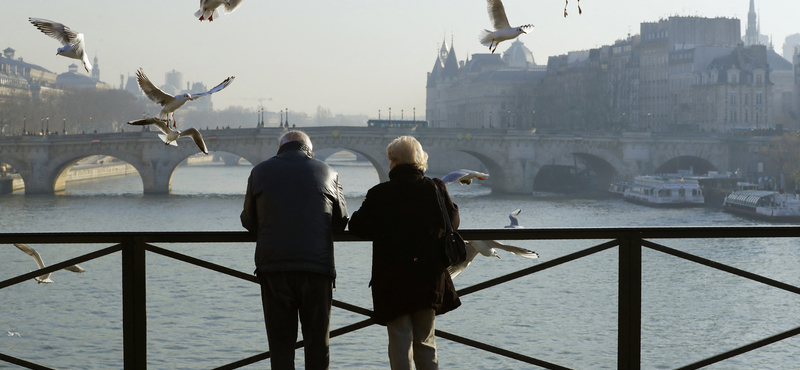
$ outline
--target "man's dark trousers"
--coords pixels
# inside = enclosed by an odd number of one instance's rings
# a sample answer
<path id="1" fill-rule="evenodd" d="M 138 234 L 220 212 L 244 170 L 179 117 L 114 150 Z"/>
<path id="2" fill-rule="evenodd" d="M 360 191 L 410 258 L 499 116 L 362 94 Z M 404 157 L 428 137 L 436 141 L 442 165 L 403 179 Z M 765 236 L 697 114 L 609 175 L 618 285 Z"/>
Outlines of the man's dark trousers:
<path id="1" fill-rule="evenodd" d="M 297 326 L 299 317 L 303 336 L 305 357 L 305 368 L 309 370 L 329 369 L 329 329 L 332 297 L 333 277 L 322 274 L 306 272 L 259 272 L 258 276 L 261 284 L 263 306 L 270 352 L 271 366 L 273 370 L 294 369 L 294 349 L 297 338 Z"/>

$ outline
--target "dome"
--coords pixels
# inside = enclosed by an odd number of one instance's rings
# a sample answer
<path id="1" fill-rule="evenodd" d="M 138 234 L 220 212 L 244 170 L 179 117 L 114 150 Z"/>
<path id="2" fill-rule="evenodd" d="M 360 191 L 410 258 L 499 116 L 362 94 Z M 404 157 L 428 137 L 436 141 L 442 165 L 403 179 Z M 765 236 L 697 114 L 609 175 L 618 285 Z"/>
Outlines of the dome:
<path id="1" fill-rule="evenodd" d="M 536 65 L 532 52 L 517 38 L 508 49 L 503 54 L 503 60 L 507 63 L 509 67 L 516 68 L 530 68 Z"/>

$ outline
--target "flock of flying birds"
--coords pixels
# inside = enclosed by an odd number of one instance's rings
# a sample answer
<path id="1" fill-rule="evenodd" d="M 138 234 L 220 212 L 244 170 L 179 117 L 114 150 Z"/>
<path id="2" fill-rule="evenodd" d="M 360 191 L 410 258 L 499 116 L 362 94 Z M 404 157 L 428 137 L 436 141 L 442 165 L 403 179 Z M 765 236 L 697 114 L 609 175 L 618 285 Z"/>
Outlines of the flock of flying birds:
<path id="1" fill-rule="evenodd" d="M 130 121 L 126 124 L 138 126 L 153 125 L 163 133 L 158 135 L 166 145 L 177 146 L 176 140 L 182 137 L 190 137 L 204 154 L 208 154 L 208 150 L 200 132 L 194 127 L 182 131 L 178 131 L 174 113 L 187 102 L 221 91 L 232 83 L 234 76 L 226 78 L 223 82 L 206 92 L 191 94 L 187 93 L 176 95 L 168 94 L 154 85 L 140 68 L 136 74 L 138 85 L 149 99 L 163 107 L 158 116 Z M 59 41 L 63 46 L 57 49 L 57 55 L 80 60 L 88 73 L 92 69 L 85 46 L 84 35 L 71 29 L 64 24 L 40 18 L 29 18 L 30 22 L 43 33 Z M 487 0 L 488 15 L 494 31 L 486 29 L 480 32 L 479 41 L 493 53 L 500 42 L 513 39 L 525 33 L 525 29 L 532 28 L 531 24 L 515 27 L 510 26 L 501 0 Z M 462 264 L 448 268 L 452 278 L 458 276 L 472 261 L 479 254 L 488 257 L 500 257 L 495 250 L 500 249 L 528 259 L 539 258 L 537 253 L 526 249 L 501 243 L 493 240 L 467 240 L 467 259 Z M 200 0 L 200 9 L 193 14 L 201 21 L 212 21 L 219 16 L 222 7 L 222 14 L 230 14 L 239 7 L 243 0 Z M 475 171 L 462 169 L 449 173 L 441 179 L 446 183 L 458 182 L 463 185 L 470 185 L 474 179 L 485 180 L 488 174 Z M 16 242 L 15 246 L 32 257 L 40 270 L 45 266 L 40 254 L 29 246 Z M 505 228 L 519 228 L 517 217 L 522 210 L 518 209 L 509 214 L 510 224 Z M 49 273 L 33 278 L 38 283 L 52 284 Z M 84 269 L 77 265 L 64 268 L 69 271 L 83 273 Z"/>

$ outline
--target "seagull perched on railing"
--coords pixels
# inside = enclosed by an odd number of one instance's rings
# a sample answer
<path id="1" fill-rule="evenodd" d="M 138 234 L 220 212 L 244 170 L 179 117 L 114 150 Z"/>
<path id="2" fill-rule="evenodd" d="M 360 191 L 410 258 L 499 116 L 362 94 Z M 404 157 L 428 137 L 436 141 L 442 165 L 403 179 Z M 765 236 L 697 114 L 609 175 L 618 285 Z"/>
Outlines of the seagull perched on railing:
<path id="1" fill-rule="evenodd" d="M 524 33 L 524 29 L 535 27 L 531 24 L 515 27 L 511 27 L 508 20 L 501 0 L 487 0 L 487 8 L 490 21 L 493 25 L 495 31 L 483 30 L 479 35 L 480 44 L 486 45 L 493 54 L 499 43 L 503 41 L 513 39 Z"/>
<path id="2" fill-rule="evenodd" d="M 12 244 L 24 252 L 32 257 L 40 269 L 44 268 L 45 265 L 39 253 L 31 247 L 25 244 L 19 243 Z M 39 284 L 43 283 L 48 284 L 53 282 L 50 278 L 51 273 L 47 273 L 34 278 Z M 70 265 L 72 266 L 65 267 L 64 270 L 73 271 L 71 272 L 82 273 L 86 271 L 78 265 Z"/>
<path id="3" fill-rule="evenodd" d="M 500 258 L 496 251 L 496 249 L 504 250 L 508 252 L 513 253 L 521 257 L 531 259 L 535 259 L 539 257 L 536 252 L 523 248 L 504 244 L 500 242 L 492 240 L 469 240 L 464 242 L 466 243 L 466 260 L 460 264 L 446 268 L 452 279 L 453 279 L 466 269 L 466 268 L 479 253 L 487 257 L 495 257 Z"/>
<path id="4" fill-rule="evenodd" d="M 241 4 L 243 0 L 201 0 L 200 9 L 194 13 L 194 16 L 199 18 L 200 22 L 206 19 L 209 21 L 213 21 L 213 17 L 218 16 L 219 14 L 218 8 L 224 5 L 222 14 L 227 14 L 232 13 Z"/>
<path id="5" fill-rule="evenodd" d="M 171 129 L 167 121 L 151 117 L 127 122 L 127 124 L 139 126 L 152 125 L 156 126 L 163 134 L 158 135 L 161 140 L 167 145 L 177 146 L 176 140 L 181 137 L 191 137 L 200 150 L 205 154 L 210 154 L 200 132 L 196 128 L 192 128 L 182 131 Z"/>
<path id="6" fill-rule="evenodd" d="M 34 26 L 45 34 L 60 41 L 63 46 L 57 49 L 57 55 L 61 55 L 69 58 L 81 60 L 85 69 L 88 73 L 93 67 L 89 61 L 88 55 L 85 50 L 84 35 L 74 31 L 63 24 L 45 19 L 33 18 L 28 19 Z"/>
<path id="7" fill-rule="evenodd" d="M 147 77 L 140 68 L 136 73 L 138 85 L 149 99 L 163 107 L 159 114 L 159 118 L 169 120 L 170 114 L 172 117 L 173 127 L 177 127 L 173 113 L 187 102 L 220 91 L 229 85 L 235 77 L 231 76 L 215 87 L 208 91 L 200 93 L 192 94 L 186 93 L 178 95 L 171 95 L 156 87 Z"/>
<path id="8" fill-rule="evenodd" d="M 521 228 L 523 227 L 518 224 L 517 216 L 521 213 L 521 209 L 516 209 L 509 214 L 510 223 L 511 224 L 504 227 L 506 228 Z"/>
<path id="9" fill-rule="evenodd" d="M 490 175 L 473 170 L 461 169 L 449 173 L 441 178 L 442 181 L 447 184 L 457 181 L 463 185 L 468 185 L 472 183 L 473 179 L 484 180 Z"/>

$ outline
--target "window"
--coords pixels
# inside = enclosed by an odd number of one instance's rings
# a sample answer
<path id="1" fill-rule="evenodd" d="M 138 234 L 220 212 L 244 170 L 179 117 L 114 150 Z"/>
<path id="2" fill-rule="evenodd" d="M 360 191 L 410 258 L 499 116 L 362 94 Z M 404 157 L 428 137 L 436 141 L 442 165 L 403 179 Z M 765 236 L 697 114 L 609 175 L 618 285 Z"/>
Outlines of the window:
<path id="1" fill-rule="evenodd" d="M 758 105 L 763 105 L 763 92 L 756 92 L 755 104 Z"/>
<path id="2" fill-rule="evenodd" d="M 756 85 L 762 85 L 763 83 L 763 75 L 759 74 L 757 74 L 756 77 Z"/>

